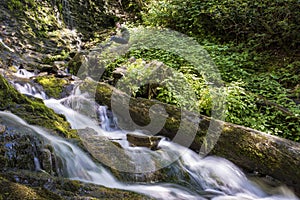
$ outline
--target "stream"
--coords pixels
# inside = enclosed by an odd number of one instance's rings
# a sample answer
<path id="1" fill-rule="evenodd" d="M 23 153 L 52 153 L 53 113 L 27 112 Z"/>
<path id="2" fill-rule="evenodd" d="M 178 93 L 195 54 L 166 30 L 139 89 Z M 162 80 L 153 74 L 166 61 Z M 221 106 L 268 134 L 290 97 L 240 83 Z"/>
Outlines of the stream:
<path id="1" fill-rule="evenodd" d="M 126 139 L 127 132 L 118 128 L 116 119 L 105 106 L 99 105 L 86 93 L 81 91 L 77 86 L 70 96 L 60 99 L 48 98 L 41 88 L 28 83 L 24 84 L 12 82 L 16 89 L 21 93 L 42 99 L 46 105 L 57 113 L 64 115 L 72 128 L 77 130 L 86 148 L 94 150 L 90 152 L 97 160 L 93 159 L 82 149 L 63 138 L 56 136 L 39 127 L 28 124 L 22 119 L 15 115 L 7 112 L 0 112 L 0 118 L 5 123 L 16 124 L 21 127 L 25 127 L 36 135 L 42 138 L 45 143 L 53 146 L 55 154 L 62 160 L 61 174 L 67 178 L 100 185 L 107 187 L 127 190 L 147 195 L 156 199 L 176 200 L 180 199 L 199 200 L 205 199 L 220 200 L 238 200 L 242 199 L 253 200 L 297 200 L 298 198 L 285 186 L 270 189 L 270 186 L 260 184 L 250 179 L 236 166 L 226 159 L 212 156 L 202 157 L 187 148 L 174 143 L 165 138 L 161 139 L 155 151 L 145 147 L 132 147 Z M 119 180 L 109 169 L 116 169 L 127 174 L 138 181 L 129 181 Z M 152 180 L 150 175 L 157 171 L 164 172 L 169 176 L 170 182 Z M 35 75 L 23 69 L 16 72 L 16 77 L 29 78 Z M 97 141 L 106 141 L 107 146 L 97 146 Z M 38 159 L 35 157 L 36 168 L 40 167 Z M 134 131 L 135 135 L 145 135 L 141 132 Z M 107 148 L 102 154 L 103 148 Z M 111 152 L 109 156 L 105 152 Z"/>

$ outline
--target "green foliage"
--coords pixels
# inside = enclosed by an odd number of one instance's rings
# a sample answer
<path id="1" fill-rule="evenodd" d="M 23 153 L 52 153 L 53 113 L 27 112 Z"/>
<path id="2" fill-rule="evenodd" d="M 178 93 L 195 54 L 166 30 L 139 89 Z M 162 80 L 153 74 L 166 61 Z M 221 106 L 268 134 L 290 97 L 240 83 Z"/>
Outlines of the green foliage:
<path id="1" fill-rule="evenodd" d="M 21 10 L 23 6 L 23 3 L 18 0 L 13 0 L 9 1 L 7 5 L 10 11 Z"/>
<path id="2" fill-rule="evenodd" d="M 278 47 L 287 50 L 291 47 L 297 47 L 299 44 L 299 32 L 300 28 L 299 21 L 300 16 L 298 0 L 287 0 L 275 1 L 269 0 L 263 1 L 241 0 L 234 1 L 230 0 L 204 0 L 200 1 L 196 0 L 189 0 L 185 1 L 179 0 L 164 0 L 160 1 L 152 1 L 148 5 L 146 10 L 143 15 L 145 24 L 168 27 L 186 34 L 200 38 L 204 36 L 204 33 L 220 38 L 224 41 L 233 40 L 237 42 L 246 41 L 252 47 L 262 49 Z"/>
<path id="3" fill-rule="evenodd" d="M 264 72 L 266 66 L 264 62 L 265 54 L 260 54 L 243 51 L 231 44 L 224 45 L 220 45 L 205 41 L 203 47 L 209 52 L 216 65 L 219 67 L 222 78 L 226 83 L 223 91 L 218 91 L 222 97 L 226 97 L 226 105 L 227 109 L 226 116 L 226 121 L 233 123 L 242 125 L 283 137 L 296 141 L 300 141 L 300 126 L 299 122 L 300 110 L 300 106 L 289 98 L 290 90 L 285 88 L 281 83 L 282 77 L 286 77 L 291 72 L 287 68 L 280 71 Z M 212 96 L 214 91 L 207 85 L 204 78 L 186 60 L 167 51 L 151 49 L 139 49 L 130 52 L 120 59 L 115 62 L 116 66 L 124 65 L 125 59 L 134 56 L 147 61 L 156 60 L 163 61 L 167 66 L 177 70 L 180 73 L 176 76 L 169 76 L 165 78 L 161 85 L 156 88 L 157 95 L 151 97 L 170 104 L 174 104 L 185 108 L 194 111 L 210 116 L 212 107 Z M 138 64 L 128 65 L 128 71 L 133 72 L 128 80 L 135 80 L 137 84 L 144 78 L 138 77 L 138 72 L 147 71 L 144 64 Z M 174 80 L 181 80 L 192 88 L 192 93 L 196 95 L 196 101 L 193 101 L 193 106 L 190 105 L 191 99 L 187 98 L 190 93 L 181 88 L 179 84 L 174 84 Z M 142 89 L 129 82 L 127 84 L 133 96 L 140 96 L 149 98 L 149 96 L 142 96 Z M 296 71 L 297 62 L 294 62 L 288 66 Z M 296 83 L 293 78 L 289 81 Z M 285 73 L 280 72 L 285 71 Z"/>
<path id="4" fill-rule="evenodd" d="M 130 57 L 141 58 L 148 61 L 155 60 L 159 60 L 163 62 L 165 64 L 174 69 L 178 69 L 183 65 L 187 65 L 187 61 L 182 58 L 179 58 L 176 54 L 159 49 L 146 49 L 142 48 L 144 49 L 139 49 L 131 51 L 126 54 L 126 57 Z"/>

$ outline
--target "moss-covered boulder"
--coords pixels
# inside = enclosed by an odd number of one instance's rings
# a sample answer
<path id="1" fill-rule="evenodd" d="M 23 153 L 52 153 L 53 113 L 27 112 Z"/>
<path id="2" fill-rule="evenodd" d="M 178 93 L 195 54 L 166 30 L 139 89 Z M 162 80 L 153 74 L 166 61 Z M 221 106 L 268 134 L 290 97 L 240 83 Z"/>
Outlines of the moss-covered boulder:
<path id="1" fill-rule="evenodd" d="M 30 124 L 34 124 L 48 128 L 52 130 L 57 134 L 67 138 L 78 138 L 76 131 L 72 130 L 69 123 L 67 122 L 65 118 L 61 115 L 56 114 L 53 110 L 46 107 L 42 101 L 37 99 L 30 99 L 24 95 L 20 94 L 13 86 L 8 83 L 4 77 L 0 75 L 0 110 L 5 110 L 10 111 L 15 114 L 16 114 L 25 120 Z"/>
<path id="2" fill-rule="evenodd" d="M 132 192 L 116 189 L 104 188 L 106 187 L 86 183 L 82 183 L 78 181 L 61 178 L 54 177 L 44 173 L 31 172 L 26 170 L 16 171 L 9 170 L 4 173 L 0 171 L 0 199 L 30 200 L 35 199 L 40 200 L 44 200 L 48 199 L 52 200 L 75 199 L 94 199 L 92 200 L 101 199 L 116 199 L 145 200 L 152 198 Z"/>
<path id="3" fill-rule="evenodd" d="M 58 99 L 62 97 L 63 89 L 68 85 L 69 81 L 66 79 L 62 78 L 58 78 L 53 75 L 48 75 L 50 76 L 40 76 L 36 77 L 35 81 L 41 85 L 42 85 L 47 96 Z"/>
<path id="4" fill-rule="evenodd" d="M 30 186 L 17 183 L 11 181 L 4 178 L 0 176 L 0 200 L 5 199 L 28 200 L 36 199 L 37 200 L 60 200 L 64 199 L 62 198 L 58 195 L 48 191 L 45 189 L 41 187 L 30 187 Z"/>

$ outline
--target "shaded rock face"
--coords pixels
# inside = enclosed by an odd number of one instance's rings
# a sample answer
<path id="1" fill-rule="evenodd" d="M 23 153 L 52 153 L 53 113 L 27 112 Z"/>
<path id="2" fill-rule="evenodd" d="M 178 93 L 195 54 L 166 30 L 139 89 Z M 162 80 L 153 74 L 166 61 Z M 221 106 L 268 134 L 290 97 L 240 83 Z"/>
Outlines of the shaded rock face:
<path id="1" fill-rule="evenodd" d="M 0 128 L 5 127 L 4 131 L 0 135 L 0 153 L 1 151 L 0 160 L 1 160 L 0 164 L 2 168 L 12 168 L 29 170 L 34 171 L 39 171 L 43 170 L 48 173 L 54 175 L 60 175 L 59 172 L 60 171 L 58 166 L 57 159 L 53 151 L 53 148 L 49 145 L 45 145 L 43 140 L 37 136 L 33 135 L 24 127 L 15 127 L 11 125 L 1 125 Z"/>
<path id="2" fill-rule="evenodd" d="M 97 41 L 107 39 L 107 27 L 114 27 L 114 16 L 106 14 L 105 1 L 79 0 L 62 0 L 64 1 L 52 0 L 41 1 L 35 0 L 30 1 L 12 0 L 4 0 L 0 2 L 0 19 L 1 23 L 0 36 L 1 40 L 0 59 L 0 67 L 12 67 L 10 66 L 22 67 L 32 72 L 40 73 L 38 72 L 57 73 L 61 76 L 65 76 L 64 71 L 66 66 L 65 63 L 71 59 L 78 50 L 85 48 L 87 42 L 92 38 L 97 38 Z"/>
<path id="3" fill-rule="evenodd" d="M 106 14 L 106 10 L 105 1 L 103 0 L 99 0 L 95 1 L 91 0 L 70 0 L 61 2 L 68 2 L 69 6 L 69 8 L 71 11 L 71 16 L 73 23 L 73 26 L 84 32 L 82 33 L 88 37 L 92 36 L 90 34 L 97 30 L 105 28 L 112 26 L 114 26 L 114 19 L 112 15 L 108 15 Z M 68 17 L 66 11 L 65 12 L 64 18 L 66 23 L 68 23 Z M 72 25 L 72 24 L 69 23 L 69 25 Z"/>

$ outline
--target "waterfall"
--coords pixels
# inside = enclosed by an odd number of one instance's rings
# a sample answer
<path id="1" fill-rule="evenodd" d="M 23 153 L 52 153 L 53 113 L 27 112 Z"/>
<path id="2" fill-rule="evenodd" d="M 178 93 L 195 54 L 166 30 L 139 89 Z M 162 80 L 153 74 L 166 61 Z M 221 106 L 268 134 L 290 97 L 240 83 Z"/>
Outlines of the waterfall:
<path id="1" fill-rule="evenodd" d="M 75 49 L 77 49 L 77 51 L 81 51 L 81 47 L 82 43 L 81 37 L 82 35 L 77 33 L 76 28 L 75 30 L 75 25 L 71 10 L 69 1 L 67 0 L 61 0 L 61 12 L 62 12 L 61 14 L 56 1 L 57 0 L 52 1 L 52 5 L 55 15 L 57 22 L 61 28 L 62 26 L 61 15 L 62 17 L 68 30 L 63 30 L 63 31 L 71 36 L 74 40 L 71 45 L 73 49 L 75 44 Z"/>
<path id="2" fill-rule="evenodd" d="M 286 188 L 279 188 L 273 193 L 269 193 L 248 179 L 246 175 L 237 167 L 226 159 L 210 156 L 203 158 L 194 152 L 184 147 L 167 140 L 166 138 L 162 139 L 158 144 L 159 150 L 155 151 L 145 147 L 131 147 L 126 139 L 126 131 L 120 130 L 115 127 L 111 128 L 114 121 L 107 112 L 107 108 L 98 104 L 87 94 L 80 91 L 78 87 L 75 87 L 74 93 L 68 97 L 61 99 L 49 99 L 43 98 L 46 106 L 53 109 L 56 113 L 63 114 L 69 122 L 73 129 L 83 130 L 82 132 L 92 139 L 107 138 L 109 142 L 112 140 L 120 145 L 121 154 L 115 154 L 115 152 L 110 152 L 111 155 L 104 155 L 105 158 L 115 159 L 118 165 L 126 164 L 127 168 L 122 168 L 123 172 L 127 172 L 140 175 L 157 171 L 167 167 L 174 169 L 170 171 L 175 179 L 182 179 L 178 184 L 165 182 L 157 183 L 149 182 L 139 183 L 124 183 L 116 178 L 110 171 L 101 165 L 112 166 L 107 164 L 105 159 L 101 160 L 101 156 L 97 158 L 99 163 L 93 160 L 77 146 L 38 127 L 30 125 L 18 117 L 10 113 L 0 112 L 0 119 L 3 121 L 11 120 L 31 129 L 36 134 L 42 137 L 44 141 L 54 147 L 54 152 L 62 161 L 62 175 L 67 178 L 102 185 L 106 187 L 122 189 L 137 192 L 158 199 L 172 199 L 176 200 L 181 199 L 191 199 L 200 200 L 204 199 L 221 200 L 235 199 L 260 200 L 299 200 L 295 195 Z M 33 95 L 36 93 L 31 85 L 19 85 L 15 84 L 15 86 L 20 92 Z M 96 148 L 103 148 L 99 143 L 95 146 L 91 146 L 98 153 L 103 153 Z M 120 155 L 126 156 L 126 163 L 122 160 Z M 145 135 L 136 130 L 134 134 Z M 94 130 L 91 134 L 88 130 Z M 88 147 L 93 143 L 87 143 Z M 83 141 L 88 142 L 84 137 Z M 36 165 L 37 170 L 40 167 Z"/>
<path id="3" fill-rule="evenodd" d="M 100 125 L 103 130 L 107 131 L 111 131 L 116 130 L 116 121 L 111 112 L 108 111 L 107 106 L 101 106 L 99 105 L 97 110 L 98 112 L 98 116 L 100 120 Z"/>
<path id="4" fill-rule="evenodd" d="M 14 74 L 17 76 L 21 78 L 27 78 L 27 79 L 32 77 L 35 76 L 35 73 L 27 71 L 28 70 L 22 69 L 18 69 L 16 73 Z"/>
<path id="5" fill-rule="evenodd" d="M 23 94 L 30 96 L 31 96 L 42 99 L 47 99 L 47 96 L 44 91 L 41 90 L 34 86 L 29 83 L 22 83 L 24 84 L 19 83 L 15 83 L 14 86 L 17 90 Z"/>
<path id="6" fill-rule="evenodd" d="M 102 166 L 98 165 L 91 160 L 83 151 L 74 145 L 66 141 L 61 138 L 54 136 L 49 133 L 38 127 L 29 125 L 25 121 L 18 117 L 10 113 L 4 112 L 0 112 L 1 119 L 5 122 L 10 121 L 19 124 L 32 130 L 31 132 L 43 138 L 45 142 L 50 144 L 53 146 L 58 157 L 62 159 L 63 169 L 63 175 L 71 179 L 81 180 L 87 182 L 92 182 L 103 185 L 109 187 L 115 187 L 119 185 L 113 176 L 106 170 Z"/>
<path id="7" fill-rule="evenodd" d="M 62 22 L 60 17 L 60 13 L 58 7 L 56 3 L 56 0 L 52 0 L 51 4 L 53 8 L 55 15 L 57 21 L 60 27 L 62 24 Z"/>
<path id="8" fill-rule="evenodd" d="M 39 159 L 36 157 L 34 157 L 35 170 L 37 171 L 41 171 L 41 167 Z"/>

